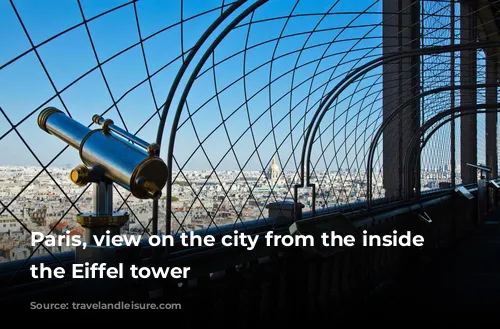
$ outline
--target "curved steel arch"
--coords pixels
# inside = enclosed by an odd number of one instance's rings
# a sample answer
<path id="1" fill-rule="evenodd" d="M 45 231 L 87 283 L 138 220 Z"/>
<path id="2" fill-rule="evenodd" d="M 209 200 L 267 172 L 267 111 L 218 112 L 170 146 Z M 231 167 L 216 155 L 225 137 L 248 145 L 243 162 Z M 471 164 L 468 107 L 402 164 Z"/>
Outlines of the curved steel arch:
<path id="1" fill-rule="evenodd" d="M 369 150 L 366 168 L 367 174 L 367 202 L 368 206 L 371 206 L 372 200 L 372 180 L 373 160 L 376 148 L 377 148 L 378 142 L 384 130 L 397 116 L 404 108 L 410 105 L 415 98 L 423 98 L 430 95 L 446 91 L 453 91 L 463 89 L 478 89 L 490 87 L 500 87 L 500 83 L 486 83 L 484 84 L 460 85 L 456 85 L 441 87 L 429 90 L 412 97 L 408 99 L 394 110 L 383 122 L 378 129 L 371 142 Z"/>
<path id="2" fill-rule="evenodd" d="M 169 144 L 168 146 L 167 163 L 168 176 L 166 187 L 167 188 L 166 205 L 167 209 L 166 216 L 166 231 L 170 233 L 171 217 L 171 205 L 172 197 L 171 193 L 172 183 L 172 170 L 173 154 L 177 129 L 184 105 L 191 88 L 198 74 L 201 70 L 203 66 L 208 59 L 210 55 L 220 42 L 231 32 L 234 27 L 250 14 L 269 0 L 259 0 L 246 9 L 230 22 L 209 46 L 204 53 L 191 74 L 179 100 L 173 121 Z M 165 124 L 168 109 L 166 106 L 163 114 L 158 133 L 157 140 L 161 140 L 163 133 L 163 128 Z M 176 90 L 169 94 L 170 105 Z M 176 89 L 180 80 L 181 76 L 179 76 L 179 80 L 174 88 Z M 215 29 L 216 25 L 212 28 Z M 209 34 L 206 35 L 207 39 Z"/>
<path id="3" fill-rule="evenodd" d="M 164 129 L 169 110 L 178 87 L 187 69 L 195 56 L 209 37 L 222 23 L 228 17 L 246 2 L 246 0 L 239 0 L 234 3 L 213 22 L 198 40 L 194 46 L 189 52 L 181 67 L 177 73 L 170 89 L 166 100 L 164 104 L 157 132 L 156 142 L 160 147 L 160 153 L 161 151 L 161 143 L 163 136 Z M 152 230 L 155 235 L 158 230 L 158 200 L 154 200 L 153 203 Z M 172 164 L 171 161 L 167 161 L 168 178 L 167 185 L 167 190 L 171 185 L 171 168 Z M 167 205 L 171 203 L 171 195 L 170 191 L 167 191 Z M 166 225 L 168 233 L 170 230 L 170 220 L 168 217 Z M 192 75 L 191 75 L 190 79 L 194 79 Z M 166 216 L 170 216 L 168 211 Z"/>
<path id="4" fill-rule="evenodd" d="M 411 172 L 413 167 L 409 164 L 412 160 L 417 161 L 420 156 L 421 150 L 415 155 L 412 150 L 420 140 L 424 133 L 435 124 L 439 122 L 437 126 L 432 129 L 430 133 L 426 137 L 422 144 L 422 148 L 434 133 L 439 130 L 442 126 L 458 117 L 483 113 L 487 113 L 500 112 L 500 103 L 486 103 L 482 104 L 455 107 L 437 114 L 426 122 L 413 136 L 405 152 L 403 163 L 403 199 L 408 200 L 411 195 Z M 445 117 L 450 116 L 449 119 Z M 443 120 L 442 123 L 438 121 Z"/>
<path id="5" fill-rule="evenodd" d="M 314 200 L 315 190 L 315 184 L 310 183 L 310 159 L 317 132 L 324 117 L 333 103 L 349 85 L 372 70 L 384 64 L 399 60 L 410 56 L 425 55 L 454 52 L 462 50 L 467 50 L 491 48 L 500 46 L 500 42 L 496 41 L 486 41 L 484 42 L 478 42 L 462 45 L 454 45 L 430 47 L 418 49 L 381 56 L 359 67 L 348 74 L 334 87 L 330 91 L 320 104 L 318 108 L 315 112 L 306 133 L 301 156 L 301 177 L 305 176 L 306 180 L 294 186 L 295 194 L 295 199 L 297 199 L 297 189 L 303 187 L 311 187 L 313 190 L 313 214 L 315 214 L 315 204 Z"/>
<path id="6" fill-rule="evenodd" d="M 307 143 L 307 153 L 304 146 L 302 155 L 307 166 L 306 177 L 309 177 L 309 168 L 307 168 L 309 165 L 311 151 L 315 136 L 322 120 L 331 105 L 349 85 L 370 71 L 384 64 L 411 56 L 422 55 L 430 55 L 434 54 L 454 52 L 462 50 L 466 50 L 486 48 L 496 47 L 500 46 L 500 42 L 496 41 L 489 41 L 487 42 L 478 42 L 464 45 L 442 46 L 424 48 L 405 52 L 401 52 L 379 57 L 363 65 L 350 73 L 331 90 L 316 111 L 313 118 L 306 139 Z M 311 127 L 314 123 L 314 128 Z"/>

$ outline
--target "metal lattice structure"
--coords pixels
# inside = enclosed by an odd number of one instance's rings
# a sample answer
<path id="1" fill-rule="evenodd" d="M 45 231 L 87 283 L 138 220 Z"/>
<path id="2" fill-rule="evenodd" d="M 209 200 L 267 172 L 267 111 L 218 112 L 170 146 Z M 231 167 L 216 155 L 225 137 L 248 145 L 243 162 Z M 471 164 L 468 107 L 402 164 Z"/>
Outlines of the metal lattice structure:
<path id="1" fill-rule="evenodd" d="M 472 8 L 466 16 L 457 1 L 401 1 L 402 6 L 394 7 L 383 1 L 210 1 L 193 3 L 181 0 L 154 4 L 145 0 L 93 6 L 81 0 L 54 5 L 40 5 L 47 15 L 33 16 L 26 3 L 11 0 L 0 5 L 7 18 L 1 27 L 19 41 L 0 55 L 0 113 L 0 147 L 32 164 L 32 168 L 2 167 L 10 184 L 0 199 L 0 216 L 15 219 L 22 231 L 2 240 L 2 250 L 28 242 L 33 229 L 60 236 L 66 230 L 78 235 L 80 228 L 70 219 L 90 206 L 89 188 L 77 189 L 66 182 L 67 170 L 58 167 L 79 155 L 36 129 L 36 114 L 46 106 L 55 106 L 92 128 L 92 113 L 111 119 L 130 132 L 161 145 L 161 156 L 170 168 L 164 199 L 157 201 L 137 200 L 122 188 L 116 188 L 116 209 L 129 210 L 134 221 L 124 229 L 126 234 L 174 234 L 192 230 L 220 232 L 222 227 L 251 231 L 257 224 L 274 225 L 265 208 L 270 204 L 285 201 L 300 202 L 310 214 L 361 204 L 368 210 L 376 200 L 397 201 L 426 191 L 451 187 L 462 182 L 460 164 L 462 114 L 477 115 L 477 160 L 487 162 L 486 116 L 496 111 L 497 101 L 489 101 L 489 93 L 499 85 L 487 77 L 486 53 L 495 50 L 500 44 L 486 28 L 479 37 L 464 39 L 465 32 L 475 30 L 462 23 L 495 3 Z M 475 53 L 477 77 L 468 85 L 460 74 L 465 52 Z M 26 259 L 21 268 L 34 256 L 49 253 L 57 259 L 58 250 L 39 245 L 4 259 Z M 472 90 L 480 105 L 464 104 L 462 95 Z M 44 226 L 33 216 L 45 204 Z M 48 19 L 56 23 L 41 31 L 36 28 Z M 414 136 L 415 143 L 405 156 L 403 148 Z M 391 183 L 391 176 L 399 176 L 399 182 Z M 481 21 L 484 26 L 494 21 Z"/>

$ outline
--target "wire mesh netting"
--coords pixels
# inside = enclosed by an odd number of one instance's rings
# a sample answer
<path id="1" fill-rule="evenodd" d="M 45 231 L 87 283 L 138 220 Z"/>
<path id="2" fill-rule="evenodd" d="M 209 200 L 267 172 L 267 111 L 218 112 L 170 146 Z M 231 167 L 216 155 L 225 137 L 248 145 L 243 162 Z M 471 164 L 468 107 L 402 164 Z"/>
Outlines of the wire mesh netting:
<path id="1" fill-rule="evenodd" d="M 184 54 L 191 49 L 202 31 L 212 24 L 231 3 L 215 2 L 183 8 L 183 2 L 123 1 L 119 3 L 97 3 L 89 1 L 55 2 L 46 1 L 29 4 L 25 2 L 1 2 L 2 30 L 10 32 L 2 35 L 3 44 L 9 44 L 0 51 L 0 70 L 1 98 L 0 143 L 3 155 L 12 154 L 2 160 L 1 208 L 2 228 L 0 260 L 8 261 L 67 251 L 71 247 L 50 247 L 40 244 L 31 247 L 30 235 L 34 230 L 49 235 L 82 235 L 82 229 L 74 220 L 75 213 L 92 211 L 92 198 L 90 186 L 81 189 L 71 184 L 68 178 L 69 169 L 79 163 L 78 152 L 68 147 L 36 128 L 36 118 L 38 111 L 49 105 L 58 107 L 72 117 L 92 128 L 92 114 L 97 113 L 111 119 L 128 131 L 154 141 L 160 120 L 160 109 Z M 122 230 L 128 234 L 141 234 L 151 231 L 152 201 L 137 199 L 120 187 L 115 187 L 114 210 L 128 210 L 131 219 Z M 159 202 L 159 212 L 165 214 L 165 202 Z M 180 31 L 187 27 L 191 32 L 185 37 Z"/>
<path id="2" fill-rule="evenodd" d="M 90 185 L 80 189 L 68 180 L 68 170 L 80 163 L 78 152 L 37 128 L 36 118 L 41 109 L 52 105 L 93 129 L 92 114 L 99 114 L 143 139 L 161 144 L 161 157 L 169 164 L 169 176 L 163 199 L 158 202 L 137 199 L 122 187 L 114 187 L 114 210 L 128 210 L 132 219 L 121 229 L 123 234 L 146 235 L 154 233 L 171 234 L 192 230 L 219 231 L 222 226 L 250 230 L 258 224 L 274 225 L 268 211 L 269 204 L 289 201 L 302 203 L 306 212 L 385 198 L 401 199 L 404 146 L 422 125 L 440 112 L 459 106 L 461 91 L 453 87 L 460 84 L 460 51 L 445 47 L 461 43 L 462 18 L 458 1 L 401 1 L 399 7 L 380 0 L 264 1 L 154 1 L 150 0 L 102 2 L 78 0 L 29 2 L 2 1 L 0 27 L 2 44 L 9 45 L 0 51 L 0 147 L 3 155 L 0 164 L 0 261 L 9 261 L 72 250 L 68 247 L 30 246 L 30 233 L 36 231 L 54 235 L 82 235 L 82 228 L 73 220 L 76 213 L 93 211 Z M 419 140 L 419 148 L 425 143 L 418 165 L 419 190 L 433 190 L 460 181 L 460 119 L 445 123 L 431 135 L 426 134 L 445 121 L 437 121 Z M 440 46 L 444 48 L 425 54 L 415 53 L 361 71 L 385 55 Z M 478 159 L 485 159 L 485 118 L 477 116 Z M 485 84 L 485 60 L 477 60 L 477 84 Z M 385 128 L 383 124 L 397 104 L 404 114 L 392 116 Z M 478 101 L 485 95 L 485 86 L 477 90 Z M 158 232 L 153 232 L 152 222 L 158 220 Z M 387 163 L 398 157 L 398 164 Z M 480 58 L 484 52 L 475 50 Z"/>

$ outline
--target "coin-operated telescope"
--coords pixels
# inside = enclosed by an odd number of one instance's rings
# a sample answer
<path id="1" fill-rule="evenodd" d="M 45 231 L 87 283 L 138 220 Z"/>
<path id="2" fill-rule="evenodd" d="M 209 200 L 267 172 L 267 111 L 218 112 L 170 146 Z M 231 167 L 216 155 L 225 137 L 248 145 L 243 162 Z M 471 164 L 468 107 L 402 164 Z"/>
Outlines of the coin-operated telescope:
<path id="1" fill-rule="evenodd" d="M 77 214 L 77 220 L 85 229 L 85 242 L 93 244 L 92 235 L 103 235 L 107 229 L 112 234 L 119 234 L 120 227 L 124 225 L 129 219 L 128 213 L 119 213 L 113 212 L 113 182 L 129 191 L 138 199 L 159 199 L 167 179 L 167 167 L 165 163 L 159 156 L 159 145 L 155 143 L 148 143 L 115 125 L 112 120 L 103 118 L 98 115 L 93 115 L 93 122 L 102 127 L 92 130 L 71 118 L 59 110 L 53 107 L 47 107 L 39 114 L 38 124 L 41 129 L 57 137 L 77 150 L 83 163 L 71 170 L 70 177 L 71 181 L 79 186 L 84 186 L 90 183 L 94 183 L 94 212 Z"/>

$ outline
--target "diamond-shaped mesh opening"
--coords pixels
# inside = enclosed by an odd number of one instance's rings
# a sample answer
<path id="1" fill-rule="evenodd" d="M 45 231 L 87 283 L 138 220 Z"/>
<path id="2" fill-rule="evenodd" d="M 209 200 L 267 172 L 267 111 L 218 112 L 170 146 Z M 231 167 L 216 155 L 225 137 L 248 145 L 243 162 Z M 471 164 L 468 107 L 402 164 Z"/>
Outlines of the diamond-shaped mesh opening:
<path id="1" fill-rule="evenodd" d="M 119 186 L 115 186 L 113 193 L 114 202 L 113 209 L 118 212 L 127 212 L 129 215 L 129 220 L 123 228 L 122 226 L 122 233 L 126 234 L 129 233 L 132 235 L 139 235 L 148 238 L 152 233 L 152 201 L 139 199 L 135 197 L 127 190 Z"/>

